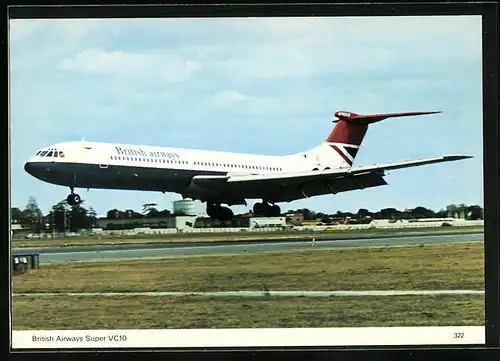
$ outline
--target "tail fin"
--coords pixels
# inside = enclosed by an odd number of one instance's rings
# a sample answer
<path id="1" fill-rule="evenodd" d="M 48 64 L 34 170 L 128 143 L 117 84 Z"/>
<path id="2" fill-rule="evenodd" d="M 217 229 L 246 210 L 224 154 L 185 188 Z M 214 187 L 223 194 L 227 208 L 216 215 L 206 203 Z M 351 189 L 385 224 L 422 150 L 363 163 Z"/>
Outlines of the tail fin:
<path id="1" fill-rule="evenodd" d="M 333 120 L 336 125 L 326 141 L 344 160 L 348 165 L 352 165 L 354 159 L 357 153 L 368 128 L 369 124 L 375 123 L 390 117 L 395 117 L 421 115 L 440 113 L 439 111 L 417 112 L 388 113 L 384 114 L 373 114 L 365 115 L 342 111 L 338 111 L 334 114 L 338 119 Z"/>

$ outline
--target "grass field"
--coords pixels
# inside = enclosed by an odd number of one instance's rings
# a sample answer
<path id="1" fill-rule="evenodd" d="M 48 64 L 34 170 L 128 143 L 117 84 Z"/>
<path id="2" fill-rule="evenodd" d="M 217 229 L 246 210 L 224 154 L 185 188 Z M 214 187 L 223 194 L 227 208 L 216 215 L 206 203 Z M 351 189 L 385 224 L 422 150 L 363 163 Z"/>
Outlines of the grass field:
<path id="1" fill-rule="evenodd" d="M 163 260 L 138 260 L 51 265 L 13 277 L 13 293 L 50 292 L 111 292 L 166 291 L 303 290 L 381 290 L 484 289 L 484 276 L 483 243 L 457 243 L 419 246 L 306 250 L 290 252 L 184 258 Z M 13 302 L 13 323 L 15 329 L 32 328 L 144 328 L 235 327 L 292 327 L 422 325 L 448 325 L 455 324 L 482 325 L 484 321 L 484 296 L 410 296 L 318 298 L 271 298 L 265 299 L 186 297 L 146 297 L 140 296 L 108 297 L 70 297 L 62 295 L 55 297 L 39 297 L 15 296 Z"/>
<path id="2" fill-rule="evenodd" d="M 312 231 L 298 231 L 294 230 L 284 231 L 236 232 L 180 233 L 130 236 L 120 235 L 100 237 L 79 237 L 33 240 L 12 240 L 11 245 L 16 248 L 27 247 L 39 247 L 89 245 L 105 244 L 110 245 L 144 243 L 199 242 L 210 242 L 233 241 L 281 239 L 311 238 L 314 236 L 319 239 L 323 237 L 338 237 L 367 236 L 365 237 L 427 232 L 466 232 L 481 231 L 485 228 L 481 226 L 465 226 L 461 227 L 419 228 L 410 229 L 346 230 Z"/>
<path id="3" fill-rule="evenodd" d="M 475 289 L 484 289 L 483 243 L 439 244 L 420 246 L 351 248 L 341 249 L 316 249 L 298 251 L 224 256 L 205 256 L 171 259 L 145 259 L 121 261 L 64 263 L 45 266 L 13 278 L 13 293 L 46 292 L 174 291 L 217 291 L 240 290 L 342 290 Z"/>
<path id="4" fill-rule="evenodd" d="M 301 298 L 272 298 L 266 299 L 179 297 L 146 297 L 134 296 L 105 298 L 60 296 L 39 298 L 29 297 L 15 297 L 13 305 L 13 330 L 32 329 L 105 329 L 190 328 L 315 327 L 409 326 L 428 326 L 465 325 L 480 326 L 484 324 L 484 296 L 420 296 Z"/>

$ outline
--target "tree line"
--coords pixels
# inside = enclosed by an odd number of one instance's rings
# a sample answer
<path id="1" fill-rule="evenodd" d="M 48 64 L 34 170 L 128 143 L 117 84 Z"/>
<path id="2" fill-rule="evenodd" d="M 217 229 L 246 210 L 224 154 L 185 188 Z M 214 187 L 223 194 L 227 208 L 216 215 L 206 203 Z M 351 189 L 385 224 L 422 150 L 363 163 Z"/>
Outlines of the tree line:
<path id="1" fill-rule="evenodd" d="M 84 202 L 74 206 L 70 206 L 65 199 L 52 206 L 51 210 L 48 214 L 44 215 L 38 206 L 35 197 L 30 197 L 26 206 L 23 210 L 16 207 L 11 207 L 11 221 L 18 224 L 34 233 L 76 231 L 96 226 L 97 215 L 92 206 L 84 207 Z M 368 222 L 374 219 L 389 219 L 393 220 L 423 218 L 444 218 L 458 216 L 470 220 L 484 219 L 483 209 L 480 205 L 452 204 L 436 212 L 423 206 L 419 206 L 411 209 L 399 210 L 395 208 L 385 208 L 378 211 L 372 212 L 364 208 L 359 209 L 356 213 L 339 211 L 331 214 L 313 211 L 306 208 L 288 211 L 285 215 L 296 214 L 302 215 L 304 220 L 314 221 L 319 220 L 324 223 L 347 219 L 352 223 L 359 222 Z M 112 209 L 107 212 L 107 219 L 167 217 L 173 215 L 183 215 L 179 213 L 172 213 L 167 209 L 159 210 L 157 203 L 145 203 L 140 213 L 130 208 L 126 210 Z"/>
<path id="2" fill-rule="evenodd" d="M 460 217 L 463 215 L 466 220 L 478 220 L 484 218 L 484 211 L 482 207 L 478 205 L 472 205 L 460 204 L 458 205 L 452 204 L 436 212 L 423 206 L 418 206 L 411 209 L 399 210 L 395 208 L 384 208 L 378 211 L 372 212 L 364 208 L 359 209 L 356 213 L 338 211 L 332 214 L 328 214 L 320 212 L 315 212 L 306 208 L 287 211 L 287 214 L 299 214 L 303 216 L 304 220 L 319 220 L 324 223 L 328 223 L 337 220 L 348 219 L 352 222 L 357 222 L 369 221 L 373 219 L 407 220 L 421 218 L 435 218 Z"/>
<path id="3" fill-rule="evenodd" d="M 96 227 L 97 214 L 91 205 L 88 209 L 84 206 L 84 200 L 79 204 L 71 207 L 65 199 L 52 206 L 51 210 L 48 214 L 44 215 L 40 209 L 34 197 L 29 197 L 26 207 L 22 210 L 17 207 L 11 207 L 11 221 L 34 233 L 47 232 L 75 232 L 84 229 Z M 167 209 L 159 210 L 156 203 L 145 203 L 141 213 L 131 209 L 124 210 L 112 209 L 107 212 L 107 218 L 114 219 L 152 217 L 166 217 L 173 214 Z"/>
<path id="4" fill-rule="evenodd" d="M 92 228 L 95 224 L 97 217 L 95 210 L 90 206 L 88 209 L 83 206 L 83 202 L 74 206 L 70 206 L 65 199 L 52 206 L 51 210 L 48 214 L 44 215 L 38 206 L 36 199 L 33 197 L 29 197 L 28 203 L 23 211 L 16 207 L 11 207 L 11 222 L 19 224 L 25 229 L 29 230 L 34 233 L 47 232 L 55 232 L 76 231 L 87 228 Z"/>
<path id="5" fill-rule="evenodd" d="M 132 209 L 123 210 L 113 209 L 107 211 L 106 218 L 111 219 L 136 218 L 144 218 L 163 217 L 167 217 L 173 214 L 168 209 L 160 210 L 157 207 L 159 206 L 155 203 L 144 203 L 143 206 L 142 212 L 138 212 Z M 183 215 L 179 213 L 176 213 L 173 215 Z"/>

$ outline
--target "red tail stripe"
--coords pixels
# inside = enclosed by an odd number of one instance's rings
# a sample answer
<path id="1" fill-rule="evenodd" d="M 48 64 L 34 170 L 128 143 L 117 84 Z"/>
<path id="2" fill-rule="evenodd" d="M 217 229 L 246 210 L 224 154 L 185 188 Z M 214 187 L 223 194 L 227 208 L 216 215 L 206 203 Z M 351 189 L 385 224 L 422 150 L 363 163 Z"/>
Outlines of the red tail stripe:
<path id="1" fill-rule="evenodd" d="M 327 142 L 331 142 L 342 143 L 347 144 L 360 145 L 366 133 L 368 126 L 367 124 L 357 123 L 347 121 L 340 119 L 333 130 L 327 139 Z"/>
<path id="2" fill-rule="evenodd" d="M 352 161 L 335 145 L 330 145 L 349 165 L 352 165 Z"/>

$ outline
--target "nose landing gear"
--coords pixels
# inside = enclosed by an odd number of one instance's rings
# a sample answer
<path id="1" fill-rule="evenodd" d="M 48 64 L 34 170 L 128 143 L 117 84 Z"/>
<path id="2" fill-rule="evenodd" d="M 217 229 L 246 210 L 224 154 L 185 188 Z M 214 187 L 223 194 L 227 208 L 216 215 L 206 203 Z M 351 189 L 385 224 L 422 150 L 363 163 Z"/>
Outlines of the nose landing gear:
<path id="1" fill-rule="evenodd" d="M 81 198 L 78 194 L 74 193 L 74 187 L 70 187 L 71 191 L 71 192 L 67 197 L 67 201 L 70 206 L 74 206 L 80 204 L 81 202 Z"/>

